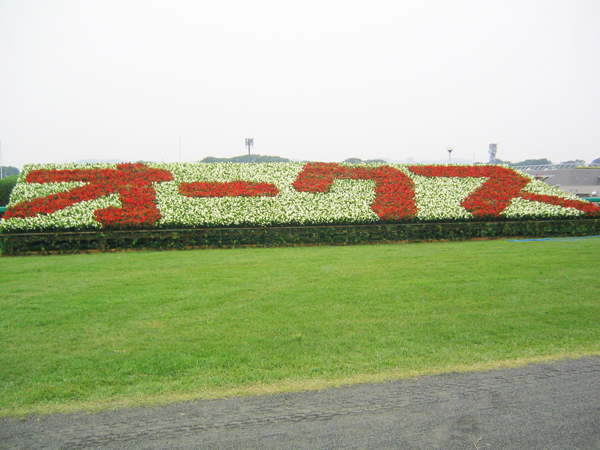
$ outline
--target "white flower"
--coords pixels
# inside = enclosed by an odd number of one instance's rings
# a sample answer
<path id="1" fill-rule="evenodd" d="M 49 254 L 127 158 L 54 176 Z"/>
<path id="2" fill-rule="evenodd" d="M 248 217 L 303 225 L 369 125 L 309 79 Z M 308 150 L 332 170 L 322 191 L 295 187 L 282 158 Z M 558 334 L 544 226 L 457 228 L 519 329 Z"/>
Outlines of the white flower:
<path id="1" fill-rule="evenodd" d="M 224 163 L 208 164 L 148 164 L 152 167 L 170 171 L 174 180 L 152 184 L 156 192 L 156 201 L 161 217 L 155 226 L 164 228 L 195 227 L 217 227 L 237 225 L 269 226 L 294 224 L 373 223 L 380 220 L 371 208 L 375 195 L 375 181 L 369 180 L 336 179 L 328 193 L 312 193 L 296 191 L 292 184 L 305 165 L 297 163 L 243 164 Z M 486 178 L 452 177 L 424 177 L 410 172 L 407 165 L 389 164 L 414 180 L 414 197 L 417 208 L 416 221 L 471 220 L 474 216 L 460 204 L 485 182 Z M 112 206 L 119 208 L 121 203 L 117 193 L 94 200 L 85 201 L 47 215 L 33 217 L 4 219 L 0 221 L 0 228 L 9 232 L 50 230 L 55 229 L 97 229 L 103 226 L 94 219 L 94 211 Z M 279 193 L 274 197 L 227 197 L 195 198 L 182 195 L 178 192 L 181 184 L 199 181 L 214 182 L 229 182 L 237 180 L 275 184 Z M 72 182 L 39 184 L 25 182 L 26 175 L 33 170 L 115 168 L 112 164 L 45 164 L 25 166 L 13 191 L 9 206 L 69 190 L 85 184 L 81 182 Z M 582 211 L 515 198 L 501 215 L 507 218 L 556 218 L 582 216 Z M 532 180 L 524 188 L 525 192 L 568 198 L 577 198 L 528 176 Z"/>

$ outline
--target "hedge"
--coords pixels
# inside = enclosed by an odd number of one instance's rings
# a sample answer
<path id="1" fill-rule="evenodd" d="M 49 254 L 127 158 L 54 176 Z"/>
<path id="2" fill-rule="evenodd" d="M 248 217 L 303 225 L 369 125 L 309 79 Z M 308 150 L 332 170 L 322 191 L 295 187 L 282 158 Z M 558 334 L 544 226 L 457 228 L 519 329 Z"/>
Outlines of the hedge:
<path id="1" fill-rule="evenodd" d="M 105 252 L 125 250 L 177 250 L 219 248 L 321 245 L 348 245 L 411 242 L 456 241 L 479 239 L 494 239 L 506 237 L 543 237 L 600 235 L 600 219 L 581 219 L 573 220 L 511 221 L 458 223 L 460 222 L 365 225 L 231 228 L 213 228 L 195 229 L 107 231 L 26 233 L 0 234 L 3 255 L 54 254 Z"/>

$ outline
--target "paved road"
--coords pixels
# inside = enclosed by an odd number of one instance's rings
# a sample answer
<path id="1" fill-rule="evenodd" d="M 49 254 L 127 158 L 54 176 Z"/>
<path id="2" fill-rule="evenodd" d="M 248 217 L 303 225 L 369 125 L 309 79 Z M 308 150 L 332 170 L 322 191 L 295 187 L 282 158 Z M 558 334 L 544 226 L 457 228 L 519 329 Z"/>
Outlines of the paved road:
<path id="1" fill-rule="evenodd" d="M 600 358 L 594 357 L 547 364 L 532 365 L 522 368 L 426 377 L 412 380 L 338 388 L 323 391 L 248 398 L 193 402 L 156 408 L 143 408 L 92 414 L 55 415 L 0 421 L 0 449 L 13 449 L 480 449 L 600 449 Z"/>

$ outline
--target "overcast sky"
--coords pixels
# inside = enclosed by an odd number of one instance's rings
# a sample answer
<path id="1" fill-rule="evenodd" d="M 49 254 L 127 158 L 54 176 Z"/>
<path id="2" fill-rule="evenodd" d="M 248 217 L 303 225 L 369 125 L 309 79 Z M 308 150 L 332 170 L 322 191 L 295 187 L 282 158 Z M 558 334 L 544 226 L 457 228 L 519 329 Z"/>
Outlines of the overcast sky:
<path id="1" fill-rule="evenodd" d="M 428 160 L 448 158 L 444 144 L 450 140 L 457 144 L 452 157 L 487 162 L 489 143 L 498 143 L 498 158 L 514 161 L 546 157 L 555 162 L 578 158 L 590 161 L 600 157 L 600 1 L 596 0 L 335 1 L 327 0 L 198 0 L 194 1 L 62 0 L 0 0 L 0 140 L 4 166 L 41 162 L 70 162 L 83 159 L 178 161 L 186 161 L 195 161 L 207 156 L 229 157 L 245 154 L 244 138 L 254 137 L 253 153 L 308 160 L 341 161 L 350 157 Z"/>

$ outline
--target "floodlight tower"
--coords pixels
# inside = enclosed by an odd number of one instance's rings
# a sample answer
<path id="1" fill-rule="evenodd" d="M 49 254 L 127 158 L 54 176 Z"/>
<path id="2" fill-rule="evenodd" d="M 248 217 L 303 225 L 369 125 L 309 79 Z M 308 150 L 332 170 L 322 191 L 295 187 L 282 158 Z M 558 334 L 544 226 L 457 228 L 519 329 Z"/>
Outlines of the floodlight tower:
<path id="1" fill-rule="evenodd" d="M 250 157 L 250 153 L 252 146 L 253 148 L 254 143 L 253 142 L 253 138 L 246 138 L 245 141 L 245 146 L 246 146 L 248 150 L 248 154 Z"/>
<path id="2" fill-rule="evenodd" d="M 493 164 L 496 162 L 497 148 L 498 143 L 490 143 L 488 152 L 489 154 L 489 164 Z"/>
<path id="3" fill-rule="evenodd" d="M 445 149 L 448 151 L 449 155 L 449 162 L 451 165 L 451 153 L 455 148 L 455 143 L 451 141 L 448 141 L 445 145 Z"/>

